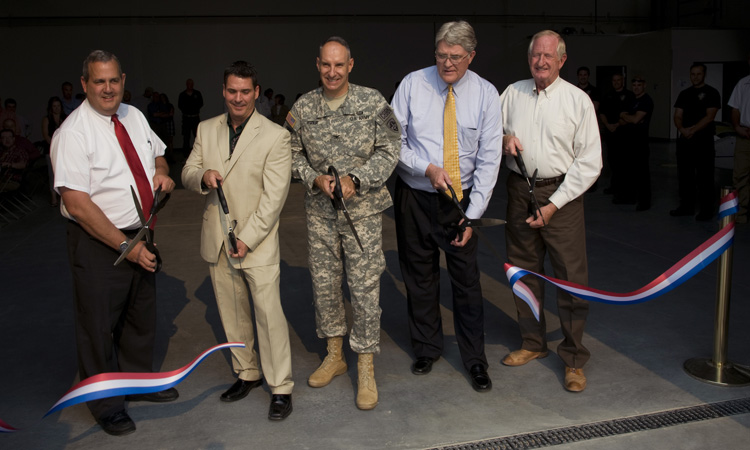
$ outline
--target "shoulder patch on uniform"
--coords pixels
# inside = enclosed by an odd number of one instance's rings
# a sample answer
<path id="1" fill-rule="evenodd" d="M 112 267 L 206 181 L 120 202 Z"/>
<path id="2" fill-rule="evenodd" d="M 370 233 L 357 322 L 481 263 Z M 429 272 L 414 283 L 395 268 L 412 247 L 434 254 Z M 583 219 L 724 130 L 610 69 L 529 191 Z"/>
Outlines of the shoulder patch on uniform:
<path id="1" fill-rule="evenodd" d="M 297 119 L 294 116 L 291 111 L 287 114 L 286 121 L 290 127 L 294 129 L 297 123 Z"/>
<path id="2" fill-rule="evenodd" d="M 380 119 L 385 122 L 389 117 L 393 115 L 393 111 L 389 105 L 385 105 L 382 110 L 377 114 Z"/>
<path id="3" fill-rule="evenodd" d="M 385 124 L 387 128 L 388 128 L 395 133 L 400 133 L 398 123 L 394 117 L 391 117 L 391 118 L 387 120 Z"/>

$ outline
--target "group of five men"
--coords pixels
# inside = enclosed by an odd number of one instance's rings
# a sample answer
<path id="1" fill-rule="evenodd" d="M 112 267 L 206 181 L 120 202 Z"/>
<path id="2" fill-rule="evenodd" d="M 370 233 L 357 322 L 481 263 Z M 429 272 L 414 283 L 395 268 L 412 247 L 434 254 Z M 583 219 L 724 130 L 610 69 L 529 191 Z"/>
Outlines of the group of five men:
<path id="1" fill-rule="evenodd" d="M 378 404 L 373 357 L 380 351 L 380 277 L 386 267 L 382 247 L 382 211 L 394 204 L 400 266 L 406 288 L 414 374 L 426 375 L 443 352 L 439 283 L 441 249 L 445 255 L 452 291 L 454 324 L 461 358 L 474 389 L 484 393 L 492 387 L 485 350 L 483 302 L 477 258 L 478 238 L 464 218 L 479 219 L 488 207 L 503 156 L 524 159 L 527 172 L 539 171 L 534 188 L 536 209 L 531 210 L 530 178 L 509 157 L 507 250 L 510 263 L 540 273 L 548 252 L 557 278 L 587 284 L 583 196 L 601 171 L 601 149 L 594 105 L 585 93 L 558 76 L 567 57 L 564 40 L 551 30 L 536 34 L 529 45 L 528 60 L 532 78 L 510 85 L 501 96 L 493 85 L 469 69 L 478 45 L 472 26 L 462 21 L 443 24 L 436 36 L 435 65 L 406 75 L 389 105 L 378 91 L 348 82 L 354 63 L 347 41 L 335 36 L 323 42 L 316 62 L 322 86 L 300 97 L 288 114 L 285 129 L 253 112 L 259 92 L 257 74 L 249 63 L 237 60 L 224 71 L 223 92 L 227 113 L 202 122 L 181 176 L 186 188 L 206 196 L 200 250 L 208 265 L 227 340 L 245 342 L 245 348 L 232 348 L 232 365 L 239 378 L 220 398 L 224 401 L 240 400 L 265 379 L 272 393 L 268 419 L 281 421 L 292 412 L 292 382 L 289 334 L 280 299 L 279 217 L 293 175 L 304 185 L 309 265 L 312 279 L 317 336 L 327 341 L 327 355 L 308 379 L 310 387 L 323 387 L 348 370 L 342 347 L 348 331 L 341 283 L 347 279 L 354 318 L 348 346 L 358 355 L 357 407 L 368 411 Z M 63 197 L 62 213 L 68 218 L 68 245 L 75 290 L 80 379 L 106 371 L 151 372 L 155 322 L 155 273 L 158 261 L 152 247 L 130 241 L 142 224 L 130 194 L 130 185 L 147 183 L 138 196 L 148 215 L 154 190 L 172 191 L 162 144 L 138 110 L 121 103 L 125 77 L 114 54 L 95 50 L 84 62 L 82 83 L 87 99 L 63 124 L 52 143 L 55 185 Z M 580 393 L 587 384 L 582 370 L 590 355 L 582 343 L 588 303 L 560 291 L 557 304 L 564 338 L 556 350 L 565 363 L 565 389 Z M 104 431 L 119 436 L 136 430 L 123 405 L 126 400 L 171 401 L 179 396 L 175 390 L 103 399 L 87 403 Z M 538 322 L 525 302 L 516 300 L 523 345 L 501 361 L 514 367 L 547 355 L 544 314 Z M 394 201 L 384 184 L 395 169 L 397 176 Z M 537 299 L 544 300 L 542 283 L 527 281 Z M 236 222 L 227 224 L 219 190 Z M 113 267 L 112 262 L 127 248 L 127 262 Z M 261 365 L 254 349 L 254 329 L 257 334 Z"/>

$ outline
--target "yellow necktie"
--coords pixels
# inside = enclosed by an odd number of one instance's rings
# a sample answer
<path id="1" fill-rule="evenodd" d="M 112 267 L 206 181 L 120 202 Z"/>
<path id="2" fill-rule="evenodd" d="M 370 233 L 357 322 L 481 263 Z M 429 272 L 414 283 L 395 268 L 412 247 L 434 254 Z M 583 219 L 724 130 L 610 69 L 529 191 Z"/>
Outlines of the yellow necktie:
<path id="1" fill-rule="evenodd" d="M 443 168 L 447 171 L 449 175 L 458 200 L 461 201 L 463 197 L 460 172 L 457 129 L 455 102 L 452 85 L 449 85 L 449 90 L 445 104 L 444 115 L 444 143 Z M 444 192 L 450 197 L 450 191 Z"/>

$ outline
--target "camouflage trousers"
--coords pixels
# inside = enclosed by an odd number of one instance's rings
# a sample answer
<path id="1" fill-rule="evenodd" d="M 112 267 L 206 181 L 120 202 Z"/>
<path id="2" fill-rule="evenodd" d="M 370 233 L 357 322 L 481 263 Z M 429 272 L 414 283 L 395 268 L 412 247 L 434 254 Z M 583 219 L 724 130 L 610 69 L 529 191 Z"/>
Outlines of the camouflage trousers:
<path id="1" fill-rule="evenodd" d="M 354 224 L 365 252 L 360 249 L 343 213 L 339 211 L 337 220 L 307 214 L 308 246 L 308 261 L 312 278 L 316 319 L 316 330 L 318 337 L 323 338 L 347 335 L 347 327 L 342 284 L 345 270 L 351 299 L 353 322 L 350 339 L 350 346 L 356 353 L 379 353 L 381 309 L 379 305 L 380 277 L 385 268 L 385 260 L 382 250 L 382 218 L 380 213 L 356 220 Z"/>

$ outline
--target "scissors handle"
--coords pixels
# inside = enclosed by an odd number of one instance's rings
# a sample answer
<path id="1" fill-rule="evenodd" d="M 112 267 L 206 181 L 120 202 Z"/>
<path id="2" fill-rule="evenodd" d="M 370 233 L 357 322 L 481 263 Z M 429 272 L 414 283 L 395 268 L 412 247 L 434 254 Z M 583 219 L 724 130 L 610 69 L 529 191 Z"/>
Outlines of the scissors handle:
<path id="1" fill-rule="evenodd" d="M 221 183 L 221 181 L 217 180 L 217 192 L 220 204 L 224 214 L 228 215 L 229 214 L 228 205 L 223 190 Z"/>
<path id="2" fill-rule="evenodd" d="M 334 187 L 333 191 L 334 197 L 332 201 L 335 210 L 340 210 L 344 209 L 343 202 L 343 192 L 339 175 L 335 167 L 332 164 L 328 169 L 328 175 L 334 176 Z"/>

